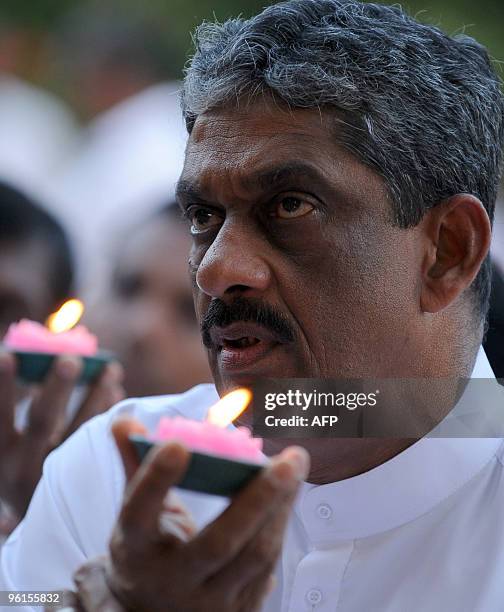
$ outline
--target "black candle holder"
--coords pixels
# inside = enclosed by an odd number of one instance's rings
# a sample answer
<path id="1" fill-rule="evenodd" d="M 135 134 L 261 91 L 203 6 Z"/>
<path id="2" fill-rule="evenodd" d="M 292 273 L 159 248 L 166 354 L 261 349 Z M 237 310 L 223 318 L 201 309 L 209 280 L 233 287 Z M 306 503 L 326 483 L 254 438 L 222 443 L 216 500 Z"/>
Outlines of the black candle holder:
<path id="1" fill-rule="evenodd" d="M 17 376 L 20 381 L 27 383 L 40 383 L 46 376 L 58 354 L 50 353 L 16 350 L 3 346 L 2 348 L 16 357 L 17 365 Z M 114 355 L 106 351 L 100 351 L 94 356 L 79 356 L 82 360 L 83 364 L 78 383 L 83 384 L 91 382 L 96 379 L 106 364 L 115 359 Z"/>
<path id="2" fill-rule="evenodd" d="M 180 488 L 215 495 L 229 497 L 235 494 L 246 485 L 260 472 L 264 465 L 243 461 L 237 461 L 214 455 L 193 451 L 191 457 L 188 468 L 182 480 L 176 486 Z M 148 452 L 156 443 L 140 435 L 133 434 L 128 437 L 134 446 L 140 461 L 144 459 Z"/>

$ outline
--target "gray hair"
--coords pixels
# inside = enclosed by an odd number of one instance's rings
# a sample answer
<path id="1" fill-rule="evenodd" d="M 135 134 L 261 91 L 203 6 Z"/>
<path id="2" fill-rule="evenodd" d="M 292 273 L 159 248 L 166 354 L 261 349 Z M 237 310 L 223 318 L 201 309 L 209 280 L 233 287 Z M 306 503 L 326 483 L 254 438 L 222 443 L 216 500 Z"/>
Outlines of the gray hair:
<path id="1" fill-rule="evenodd" d="M 203 23 L 195 32 L 196 51 L 187 68 L 182 95 L 182 107 L 189 134 L 198 115 L 208 110 L 237 104 L 242 98 L 252 99 L 262 94 L 272 94 L 292 108 L 335 109 L 339 124 L 334 138 L 383 177 L 391 196 L 394 223 L 405 228 L 417 225 L 427 210 L 456 193 L 469 193 L 479 197 L 493 222 L 504 141 L 504 100 L 499 81 L 484 47 L 468 36 L 449 37 L 437 28 L 417 22 L 396 6 L 390 7 L 350 0 L 290 0 L 269 7 L 250 20 L 233 19 L 223 23 Z M 473 284 L 480 314 L 486 316 L 490 287 L 490 264 L 488 257 Z"/>

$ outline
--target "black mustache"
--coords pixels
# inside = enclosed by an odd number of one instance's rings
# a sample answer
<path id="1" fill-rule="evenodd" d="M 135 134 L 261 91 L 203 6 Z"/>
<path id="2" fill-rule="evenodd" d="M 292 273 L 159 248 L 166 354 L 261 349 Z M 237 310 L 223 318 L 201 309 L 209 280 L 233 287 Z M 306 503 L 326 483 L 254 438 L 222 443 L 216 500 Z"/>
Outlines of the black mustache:
<path id="1" fill-rule="evenodd" d="M 228 304 L 218 298 L 212 300 L 201 324 L 201 332 L 204 346 L 210 349 L 214 347 L 210 332 L 213 327 L 224 327 L 235 322 L 253 322 L 262 326 L 274 333 L 280 343 L 292 343 L 295 336 L 294 332 L 282 313 L 256 298 L 237 297 Z"/>

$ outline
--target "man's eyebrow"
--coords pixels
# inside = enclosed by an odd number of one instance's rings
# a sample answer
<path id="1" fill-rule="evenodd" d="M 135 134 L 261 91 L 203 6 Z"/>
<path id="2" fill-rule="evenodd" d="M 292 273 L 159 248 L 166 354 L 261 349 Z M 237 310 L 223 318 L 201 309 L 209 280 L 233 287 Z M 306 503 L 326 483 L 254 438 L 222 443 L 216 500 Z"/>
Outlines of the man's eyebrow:
<path id="1" fill-rule="evenodd" d="M 181 207 L 183 200 L 193 200 L 197 201 L 204 200 L 203 194 L 196 184 L 188 180 L 180 179 L 177 183 L 175 191 L 175 195 L 178 202 Z"/>
<path id="2" fill-rule="evenodd" d="M 300 162 L 291 162 L 281 165 L 273 166 L 269 168 L 260 169 L 247 176 L 242 177 L 242 183 L 244 187 L 253 190 L 269 190 L 293 180 L 301 178 L 323 186 L 329 189 L 331 187 L 328 181 L 323 174 L 311 165 Z M 189 180 L 181 179 L 177 184 L 176 191 L 176 195 L 179 202 L 184 200 L 205 201 L 206 199 L 204 191 L 199 188 L 197 184 Z"/>
<path id="3" fill-rule="evenodd" d="M 243 178 L 244 187 L 252 189 L 260 189 L 265 191 L 285 184 L 296 179 L 304 179 L 330 189 L 330 185 L 328 181 L 320 171 L 315 166 L 300 162 L 292 162 L 282 165 L 261 169 Z"/>

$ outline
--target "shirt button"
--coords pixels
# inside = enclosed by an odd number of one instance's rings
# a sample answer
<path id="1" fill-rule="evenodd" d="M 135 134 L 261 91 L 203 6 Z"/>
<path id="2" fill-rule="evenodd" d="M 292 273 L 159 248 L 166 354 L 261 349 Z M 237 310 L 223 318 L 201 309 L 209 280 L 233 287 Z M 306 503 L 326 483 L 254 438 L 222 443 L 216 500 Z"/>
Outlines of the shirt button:
<path id="1" fill-rule="evenodd" d="M 317 509 L 317 513 L 320 518 L 325 520 L 329 519 L 332 515 L 332 507 L 327 504 L 323 503 L 318 505 Z"/>
<path id="2" fill-rule="evenodd" d="M 310 589 L 306 594 L 306 598 L 309 604 L 314 605 L 315 605 L 321 602 L 322 598 L 322 592 L 318 589 Z"/>

